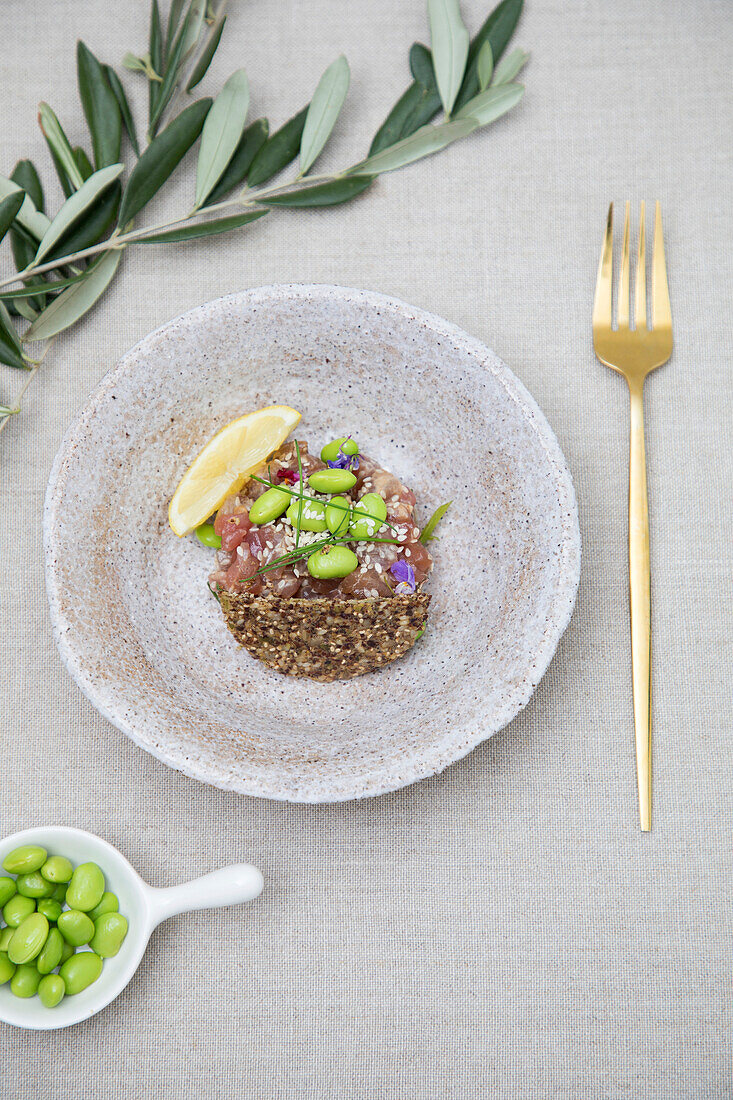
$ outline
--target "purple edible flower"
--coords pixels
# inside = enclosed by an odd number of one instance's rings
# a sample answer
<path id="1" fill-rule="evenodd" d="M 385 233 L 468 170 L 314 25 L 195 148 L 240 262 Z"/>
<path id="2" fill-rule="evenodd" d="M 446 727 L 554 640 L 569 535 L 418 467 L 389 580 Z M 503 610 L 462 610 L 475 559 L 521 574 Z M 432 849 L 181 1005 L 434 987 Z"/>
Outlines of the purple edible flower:
<path id="1" fill-rule="evenodd" d="M 350 470 L 356 472 L 359 468 L 359 459 L 358 454 L 352 455 L 347 455 L 343 450 L 343 444 L 339 444 L 339 455 L 337 459 L 327 461 L 327 466 L 330 468 Z"/>
<path id="2" fill-rule="evenodd" d="M 395 587 L 395 594 L 411 594 L 415 592 L 416 586 L 415 573 L 412 565 L 403 559 L 400 559 L 390 566 L 390 572 L 399 583 Z"/>

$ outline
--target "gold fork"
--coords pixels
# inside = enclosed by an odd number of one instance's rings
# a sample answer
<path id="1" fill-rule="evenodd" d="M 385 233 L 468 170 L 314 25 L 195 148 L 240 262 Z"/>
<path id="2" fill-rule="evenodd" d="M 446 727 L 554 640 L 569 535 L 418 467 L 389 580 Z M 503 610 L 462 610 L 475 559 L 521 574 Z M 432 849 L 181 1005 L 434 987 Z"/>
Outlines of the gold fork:
<path id="1" fill-rule="evenodd" d="M 671 314 L 662 230 L 660 203 L 656 202 L 652 268 L 652 327 L 647 322 L 645 237 L 645 204 L 641 203 L 638 257 L 635 285 L 635 329 L 630 328 L 630 205 L 626 202 L 623 244 L 617 303 L 617 329 L 612 327 L 613 203 L 609 210 L 598 273 L 593 310 L 593 333 L 595 353 L 601 362 L 622 374 L 627 381 L 630 395 L 629 538 L 629 565 L 633 696 L 640 825 L 643 832 L 651 829 L 651 614 L 649 532 L 643 408 L 643 386 L 647 375 L 670 358 L 673 345 Z"/>

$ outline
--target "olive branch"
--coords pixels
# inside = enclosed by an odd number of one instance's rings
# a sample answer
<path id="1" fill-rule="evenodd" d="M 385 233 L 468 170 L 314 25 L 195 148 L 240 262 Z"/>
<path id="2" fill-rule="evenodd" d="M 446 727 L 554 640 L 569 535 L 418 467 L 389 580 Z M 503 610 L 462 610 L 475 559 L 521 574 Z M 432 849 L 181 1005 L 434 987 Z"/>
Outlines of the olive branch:
<path id="1" fill-rule="evenodd" d="M 280 208 L 311 209 L 343 204 L 366 191 L 379 176 L 429 156 L 502 116 L 522 98 L 524 88 L 514 80 L 528 57 L 519 49 L 500 60 L 520 16 L 523 0 L 502 0 L 471 41 L 456 0 L 427 0 L 432 49 L 415 42 L 408 53 L 413 80 L 375 134 L 365 158 L 338 172 L 316 176 L 310 171 L 328 142 L 348 91 L 351 71 L 343 55 L 327 67 L 307 105 L 272 134 L 266 117 L 247 124 L 250 94 L 245 70 L 233 72 L 215 99 L 205 97 L 183 105 L 211 66 L 226 23 L 225 7 L 210 0 L 172 0 L 164 31 L 158 0 L 152 0 L 148 50 L 141 56 L 126 52 L 121 65 L 146 81 L 148 88 L 147 146 L 141 151 L 136 125 L 119 74 L 78 41 L 77 70 L 80 102 L 90 135 L 91 159 L 84 147 L 72 147 L 57 116 L 45 102 L 39 106 L 39 123 L 66 200 L 52 218 L 45 211 L 42 182 L 31 160 L 19 160 L 9 177 L 0 176 L 0 240 L 9 239 L 16 274 L 0 278 L 0 363 L 28 372 L 12 406 L 0 405 L 0 433 L 20 410 L 21 400 L 55 338 L 91 310 L 113 280 L 125 251 L 131 244 L 173 244 L 241 229 Z M 168 221 L 135 228 L 135 221 L 198 142 L 194 200 L 189 209 Z M 285 182 L 274 182 L 297 159 L 296 175 Z M 131 170 L 120 160 L 124 136 Z"/>

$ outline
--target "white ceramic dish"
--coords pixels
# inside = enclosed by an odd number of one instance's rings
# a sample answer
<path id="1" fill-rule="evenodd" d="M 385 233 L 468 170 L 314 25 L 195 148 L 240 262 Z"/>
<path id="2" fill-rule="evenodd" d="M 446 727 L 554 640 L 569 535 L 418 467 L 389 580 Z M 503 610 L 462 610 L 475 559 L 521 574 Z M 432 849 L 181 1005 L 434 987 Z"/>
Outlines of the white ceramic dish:
<path id="1" fill-rule="evenodd" d="M 166 325 L 137 345 L 107 374 L 65 436 L 50 477 L 44 520 L 48 591 L 56 639 L 67 668 L 101 713 L 156 757 L 198 779 L 243 793 L 297 801 L 332 801 L 382 793 L 439 771 L 501 728 L 527 703 L 571 617 L 579 575 L 580 544 L 573 485 L 555 437 L 530 395 L 491 351 L 446 321 L 375 293 L 327 286 L 264 287 L 214 301 Z M 304 413 L 297 435 L 317 446 L 339 434 L 354 434 L 363 448 L 417 491 L 422 523 L 443 500 L 456 501 L 439 531 L 428 632 L 407 657 L 376 673 L 335 684 L 320 684 L 273 673 L 238 649 L 205 585 L 213 556 L 193 538 L 178 540 L 166 525 L 167 504 L 186 466 L 216 429 L 242 413 L 272 403 L 288 403 Z"/>
<path id="2" fill-rule="evenodd" d="M 0 986 L 0 1020 L 19 1027 L 36 1030 L 59 1029 L 79 1022 L 97 1013 L 119 995 L 137 970 L 153 930 L 164 920 L 178 913 L 241 903 L 257 897 L 263 889 L 263 879 L 258 869 L 249 865 L 235 865 L 220 869 L 190 882 L 166 889 L 153 888 L 145 883 L 121 853 L 109 843 L 90 833 L 70 827 L 51 826 L 34 828 L 9 836 L 0 842 L 0 863 L 13 848 L 28 844 L 38 844 L 54 855 L 65 855 L 75 865 L 88 861 L 96 862 L 104 871 L 107 888 L 119 897 L 120 911 L 128 920 L 128 933 L 118 954 L 104 961 L 104 968 L 98 980 L 81 993 L 66 998 L 54 1009 L 45 1009 L 37 996 L 25 999 L 15 997 L 7 984 Z"/>

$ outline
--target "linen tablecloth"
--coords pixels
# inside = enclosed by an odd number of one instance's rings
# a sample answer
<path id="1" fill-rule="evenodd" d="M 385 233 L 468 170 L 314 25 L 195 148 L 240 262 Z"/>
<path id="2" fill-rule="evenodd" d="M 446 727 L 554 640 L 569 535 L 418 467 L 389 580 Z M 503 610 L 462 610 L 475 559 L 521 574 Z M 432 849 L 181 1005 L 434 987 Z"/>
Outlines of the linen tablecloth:
<path id="1" fill-rule="evenodd" d="M 529 0 L 514 42 L 532 51 L 525 100 L 508 118 L 420 165 L 386 177 L 355 205 L 325 212 L 279 214 L 229 239 L 129 252 L 104 302 L 56 346 L 0 443 L 2 835 L 35 823 L 67 823 L 95 831 L 117 845 L 151 883 L 164 886 L 230 861 L 250 860 L 263 869 L 267 891 L 249 907 L 177 918 L 155 933 L 142 968 L 116 1003 L 83 1025 L 44 1036 L 0 1026 L 1 1093 L 10 1100 L 210 1097 L 426 1100 L 430 1098 L 699 1100 L 729 1096 L 733 744 L 730 717 L 731 235 L 730 70 L 733 12 L 727 0 L 641 4 L 634 0 Z M 40 518 L 47 475 L 64 429 L 102 375 L 137 339 L 181 312 L 227 292 L 276 282 L 326 282 L 377 289 L 443 315 L 493 347 L 532 392 L 558 435 L 575 480 L 585 549 L 576 615 L 534 700 L 509 727 L 442 775 L 390 795 L 350 805 L 295 806 L 235 796 L 182 777 L 142 752 L 97 714 L 62 668 L 52 640 L 44 592 Z M 649 380 L 646 394 L 654 601 L 654 831 L 643 837 L 637 827 L 626 580 L 627 395 L 624 382 L 594 360 L 589 314 L 607 203 L 662 201 L 674 320 L 675 357 Z M 345 164 L 357 157 L 408 80 L 407 48 L 429 35 L 422 1 L 252 0 L 233 4 L 223 42 L 201 92 L 217 89 L 233 69 L 246 66 L 252 86 L 252 118 L 266 112 L 276 126 L 302 106 L 325 66 L 342 50 L 352 63 L 352 88 L 325 164 Z M 28 154 L 53 175 L 35 117 L 38 100 L 51 102 L 75 143 L 85 139 L 76 98 L 74 47 L 78 35 L 107 62 L 146 48 L 147 5 L 130 1 L 6 0 L 2 6 L 3 173 Z M 193 180 L 190 163 L 155 214 L 181 210 Z M 475 31 L 488 8 L 478 0 L 463 0 L 464 18 Z M 12 399 L 18 376 L 2 367 L 0 401 Z M 140 109 L 143 91 L 132 73 L 126 81 Z"/>

